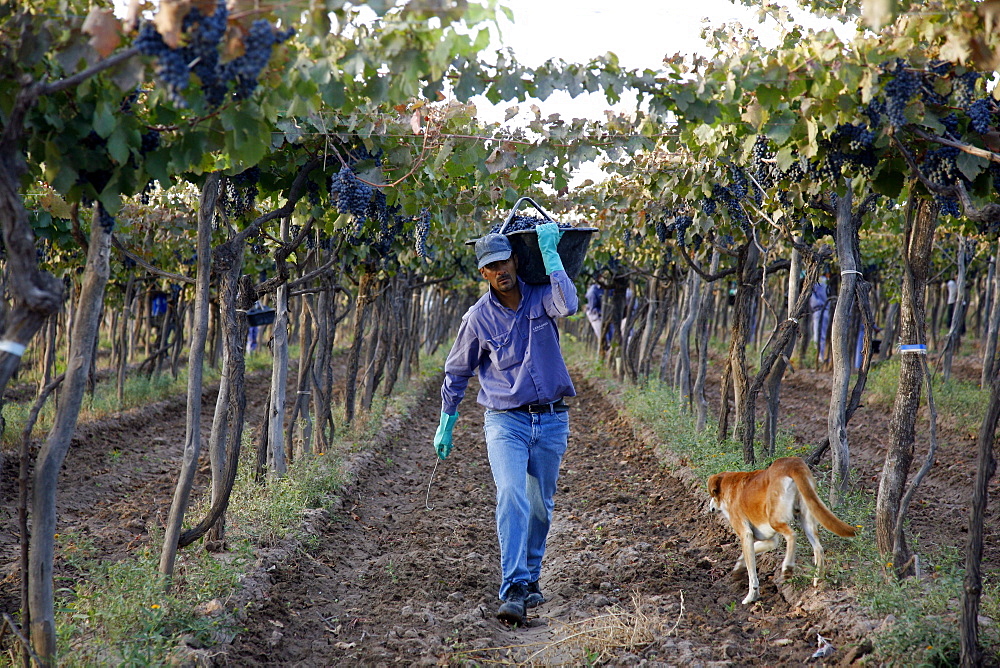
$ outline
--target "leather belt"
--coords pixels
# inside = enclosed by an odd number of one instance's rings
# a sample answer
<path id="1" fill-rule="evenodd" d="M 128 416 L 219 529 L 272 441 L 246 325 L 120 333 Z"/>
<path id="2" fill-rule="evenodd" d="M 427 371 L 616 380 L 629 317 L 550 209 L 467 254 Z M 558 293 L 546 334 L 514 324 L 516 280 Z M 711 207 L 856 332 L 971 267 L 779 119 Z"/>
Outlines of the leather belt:
<path id="1" fill-rule="evenodd" d="M 527 404 L 509 410 L 526 412 L 535 414 L 568 411 L 569 407 L 562 398 L 554 402 L 538 404 Z"/>

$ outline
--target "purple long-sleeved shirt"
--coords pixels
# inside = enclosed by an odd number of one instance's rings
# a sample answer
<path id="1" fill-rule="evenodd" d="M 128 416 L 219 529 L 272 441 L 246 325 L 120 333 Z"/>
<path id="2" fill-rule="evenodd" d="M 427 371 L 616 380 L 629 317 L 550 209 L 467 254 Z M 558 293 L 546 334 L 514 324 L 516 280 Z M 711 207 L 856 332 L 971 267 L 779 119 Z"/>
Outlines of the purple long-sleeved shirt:
<path id="1" fill-rule="evenodd" d="M 516 311 L 503 306 L 490 289 L 464 315 L 456 339 L 445 363 L 445 377 L 442 387 L 442 412 L 453 415 L 464 396 L 470 376 L 478 372 L 481 389 L 476 401 L 484 407 L 495 410 L 507 410 L 531 403 L 550 403 L 576 393 L 561 353 L 555 318 L 573 315 L 579 306 L 575 286 L 564 270 L 551 273 L 549 285 L 531 285 L 519 280 L 521 300 Z"/>

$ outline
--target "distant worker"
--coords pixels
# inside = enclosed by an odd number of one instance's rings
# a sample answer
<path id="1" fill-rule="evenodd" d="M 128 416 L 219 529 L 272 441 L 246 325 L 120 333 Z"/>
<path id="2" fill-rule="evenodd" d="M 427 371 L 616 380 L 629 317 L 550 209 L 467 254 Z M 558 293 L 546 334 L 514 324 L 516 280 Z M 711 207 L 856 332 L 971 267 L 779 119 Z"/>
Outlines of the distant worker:
<path id="1" fill-rule="evenodd" d="M 585 313 L 594 331 L 599 342 L 601 338 L 602 320 L 602 298 L 604 291 L 599 284 L 595 282 L 590 285 L 586 293 L 586 302 L 584 307 Z"/>
<path id="2" fill-rule="evenodd" d="M 955 279 L 951 278 L 946 282 L 947 297 L 946 318 L 944 324 L 946 329 L 950 332 L 954 315 L 955 306 L 957 301 L 958 293 L 958 285 Z"/>
<path id="3" fill-rule="evenodd" d="M 455 341 L 445 364 L 440 423 L 433 442 L 439 459 L 445 459 L 453 448 L 452 431 L 459 414 L 457 410 L 472 374 L 478 374 L 480 390 L 476 401 L 485 408 L 485 434 L 488 457 L 496 487 L 496 524 L 500 550 L 501 579 L 497 618 L 511 625 L 525 625 L 528 609 L 546 602 L 539 585 L 541 566 L 552 516 L 559 467 L 568 443 L 569 428 L 568 407 L 563 399 L 576 394 L 560 349 L 556 319 L 576 313 L 579 298 L 556 249 L 562 233 L 555 222 L 535 227 L 549 285 L 530 285 L 517 277 L 517 260 L 505 235 L 489 233 L 475 243 L 479 271 L 491 287 L 464 315 Z"/>
<path id="4" fill-rule="evenodd" d="M 818 282 L 814 284 L 809 302 L 811 314 L 812 340 L 816 343 L 820 360 L 825 360 L 825 348 L 827 332 L 829 326 L 830 312 L 828 294 L 828 280 L 826 276 L 821 276 Z"/>

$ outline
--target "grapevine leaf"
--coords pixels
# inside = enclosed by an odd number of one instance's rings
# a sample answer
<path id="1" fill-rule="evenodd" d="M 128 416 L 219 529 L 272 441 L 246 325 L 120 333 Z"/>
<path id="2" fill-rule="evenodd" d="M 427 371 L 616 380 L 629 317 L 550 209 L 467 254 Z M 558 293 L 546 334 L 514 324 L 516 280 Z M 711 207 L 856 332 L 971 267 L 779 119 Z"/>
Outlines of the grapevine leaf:
<path id="1" fill-rule="evenodd" d="M 324 104 L 334 109 L 338 109 L 344 106 L 347 100 L 344 86 L 342 82 L 338 80 L 333 80 L 321 88 L 321 93 Z"/>
<path id="2" fill-rule="evenodd" d="M 765 128 L 765 134 L 779 145 L 783 144 L 788 140 L 797 119 L 793 113 L 787 110 L 782 110 L 772 115 Z"/>
<path id="3" fill-rule="evenodd" d="M 130 154 L 130 149 L 128 131 L 119 125 L 112 133 L 108 140 L 107 148 L 110 155 L 117 164 L 122 165 L 127 162 Z"/>
<path id="4" fill-rule="evenodd" d="M 873 181 L 873 188 L 876 192 L 892 199 L 898 198 L 904 187 L 905 183 L 904 173 L 900 170 L 884 169 L 878 173 Z"/>
<path id="5" fill-rule="evenodd" d="M 455 140 L 452 138 L 448 138 L 444 143 L 435 160 L 434 165 L 434 171 L 436 172 L 441 170 L 442 166 L 450 157 L 455 147 Z"/>
<path id="6" fill-rule="evenodd" d="M 510 143 L 505 145 L 498 146 L 487 159 L 485 162 L 487 170 L 492 174 L 508 169 L 516 163 L 517 154 Z"/>
<path id="7" fill-rule="evenodd" d="M 972 181 L 989 165 L 989 161 L 985 158 L 965 152 L 961 152 L 956 161 L 958 168 L 966 178 Z"/>
<path id="8" fill-rule="evenodd" d="M 108 138 L 115 128 L 117 123 L 115 116 L 111 109 L 109 102 L 105 100 L 100 102 L 97 106 L 93 122 L 93 126 L 94 130 L 101 138 Z"/>
<path id="9" fill-rule="evenodd" d="M 268 143 L 260 141 L 259 137 L 266 137 L 270 135 L 270 128 L 250 110 L 230 108 L 222 116 L 224 124 L 227 130 L 225 134 L 225 145 L 231 156 L 232 162 L 236 164 L 255 165 L 262 159 L 268 148 Z"/>

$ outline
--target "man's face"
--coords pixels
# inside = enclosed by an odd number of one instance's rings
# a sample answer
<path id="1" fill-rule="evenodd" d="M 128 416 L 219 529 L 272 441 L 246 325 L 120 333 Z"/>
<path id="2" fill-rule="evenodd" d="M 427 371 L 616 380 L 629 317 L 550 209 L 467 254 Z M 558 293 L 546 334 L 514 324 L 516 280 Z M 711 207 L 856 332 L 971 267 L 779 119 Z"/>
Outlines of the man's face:
<path id="1" fill-rule="evenodd" d="M 517 287 L 516 263 L 516 255 L 512 254 L 507 260 L 496 261 L 486 265 L 479 270 L 481 274 L 489 283 L 494 289 L 501 293 L 509 292 Z"/>

